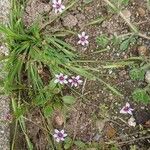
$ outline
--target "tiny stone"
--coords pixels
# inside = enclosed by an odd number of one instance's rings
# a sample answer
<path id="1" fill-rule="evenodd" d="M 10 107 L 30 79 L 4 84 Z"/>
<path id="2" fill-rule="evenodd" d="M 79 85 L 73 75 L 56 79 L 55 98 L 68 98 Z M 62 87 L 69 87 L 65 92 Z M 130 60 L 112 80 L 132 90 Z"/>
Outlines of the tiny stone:
<path id="1" fill-rule="evenodd" d="M 150 70 L 148 70 L 145 75 L 145 81 L 148 83 L 150 83 Z"/>
<path id="2" fill-rule="evenodd" d="M 146 56 L 147 54 L 147 47 L 143 45 L 144 46 L 139 46 L 138 49 L 138 55 L 141 56 Z"/>
<path id="3" fill-rule="evenodd" d="M 131 14 L 132 13 L 128 10 L 123 10 L 122 13 L 125 17 L 126 19 L 130 20 Z"/>
<path id="4" fill-rule="evenodd" d="M 111 70 L 109 70 L 109 74 L 112 74 L 113 71 Z"/>
<path id="5" fill-rule="evenodd" d="M 0 131 L 3 135 L 4 132 L 3 129 L 2 131 Z"/>
<path id="6" fill-rule="evenodd" d="M 140 7 L 139 9 L 138 7 L 138 12 L 141 17 L 143 17 L 145 14 L 146 13 L 144 9 Z"/>
<path id="7" fill-rule="evenodd" d="M 66 16 L 63 20 L 63 25 L 66 27 L 72 28 L 77 25 L 78 21 L 76 17 L 72 15 L 70 15 Z"/>
<path id="8" fill-rule="evenodd" d="M 101 136 L 101 135 L 97 133 L 93 138 L 95 141 L 99 141 Z"/>

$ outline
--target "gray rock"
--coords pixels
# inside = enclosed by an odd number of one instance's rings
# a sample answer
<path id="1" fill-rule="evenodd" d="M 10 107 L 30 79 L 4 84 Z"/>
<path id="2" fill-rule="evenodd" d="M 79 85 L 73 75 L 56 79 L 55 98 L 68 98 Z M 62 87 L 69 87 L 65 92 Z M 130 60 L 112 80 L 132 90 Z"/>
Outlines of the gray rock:
<path id="1" fill-rule="evenodd" d="M 10 131 L 9 127 L 9 123 L 3 122 L 4 116 L 6 114 L 9 112 L 9 100 L 8 96 L 4 95 L 3 95 L 1 96 L 0 97 L 0 122 L 1 120 L 0 127 L 0 150 L 10 150 L 10 141 L 9 137 L 10 137 L 9 131 Z M 8 0 L 0 0 L 0 22 L 4 24 L 7 24 L 9 20 L 8 18 L 10 5 L 10 1 Z M 4 46 L 2 46 L 0 50 L 0 53 L 3 53 L 4 54 L 8 52 L 7 48 Z M 2 72 L 0 72 L 0 76 L 3 77 Z M 4 37 L 1 35 L 0 33 L 0 37 Z M 1 69 L 3 66 L 4 65 L 1 65 Z M 3 42 L 2 45 L 4 45 Z M 4 61 L 3 63 L 5 63 Z"/>
<path id="2" fill-rule="evenodd" d="M 65 27 L 72 28 L 77 25 L 78 21 L 76 17 L 72 15 L 67 15 L 67 16 L 63 18 L 63 24 Z"/>

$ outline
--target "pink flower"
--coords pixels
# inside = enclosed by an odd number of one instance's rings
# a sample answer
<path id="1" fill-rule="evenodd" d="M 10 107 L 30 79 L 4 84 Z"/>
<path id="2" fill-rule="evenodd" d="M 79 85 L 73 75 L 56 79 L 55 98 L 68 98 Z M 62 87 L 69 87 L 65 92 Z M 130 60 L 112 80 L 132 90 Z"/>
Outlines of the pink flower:
<path id="1" fill-rule="evenodd" d="M 56 78 L 54 82 L 57 83 L 63 84 L 67 84 L 69 82 L 67 80 L 68 76 L 67 75 L 63 75 L 61 72 L 60 74 L 56 74 L 55 76 Z"/>
<path id="2" fill-rule="evenodd" d="M 132 111 L 135 110 L 131 108 L 129 103 L 127 102 L 125 106 L 120 110 L 120 113 L 124 114 L 128 114 L 127 113 L 131 115 L 132 115 Z"/>
<path id="3" fill-rule="evenodd" d="M 71 87 L 75 86 L 76 87 L 82 83 L 84 81 L 81 80 L 79 75 L 75 77 L 74 76 L 70 77 L 72 78 L 68 80 L 69 82 L 70 84 L 71 82 Z"/>
<path id="4" fill-rule="evenodd" d="M 57 142 L 64 141 L 66 136 L 68 135 L 63 131 L 65 130 L 58 131 L 60 130 L 55 129 L 54 132 L 55 132 L 53 136 Z"/>
<path id="5" fill-rule="evenodd" d="M 57 12 L 61 13 L 62 13 L 62 12 L 65 8 L 64 4 L 63 6 L 62 4 L 62 0 L 52 0 L 53 5 L 52 6 L 54 9 L 55 13 L 59 13 Z"/>
<path id="6" fill-rule="evenodd" d="M 80 33 L 82 34 L 78 34 L 79 39 L 78 44 L 80 44 L 84 46 L 89 44 L 88 39 L 89 36 L 85 34 L 85 32 Z"/>

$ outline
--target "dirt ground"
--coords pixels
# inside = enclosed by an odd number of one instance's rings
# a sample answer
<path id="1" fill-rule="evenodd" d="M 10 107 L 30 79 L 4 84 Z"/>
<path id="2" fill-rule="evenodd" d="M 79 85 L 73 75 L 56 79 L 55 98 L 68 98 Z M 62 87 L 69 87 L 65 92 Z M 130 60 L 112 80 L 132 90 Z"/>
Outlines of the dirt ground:
<path id="1" fill-rule="evenodd" d="M 65 127 L 65 129 L 70 137 L 80 140 L 87 143 L 97 142 L 102 144 L 104 150 L 110 150 L 111 143 L 105 146 L 105 142 L 116 140 L 121 150 L 130 150 L 130 145 L 136 145 L 138 150 L 148 150 L 150 147 L 150 137 L 146 137 L 149 135 L 149 127 L 146 126 L 142 128 L 140 126 L 130 127 L 127 122 L 130 116 L 120 114 L 120 109 L 124 106 L 126 102 L 129 102 L 134 110 L 133 114 L 137 123 L 144 124 L 148 120 L 150 120 L 150 107 L 145 105 L 135 103 L 132 98 L 131 95 L 136 86 L 142 87 L 146 83 L 142 82 L 135 82 L 130 79 L 129 72 L 129 66 L 117 69 L 103 69 L 96 75 L 104 80 L 118 89 L 124 96 L 122 97 L 117 96 L 100 83 L 93 81 L 88 81 L 84 78 L 84 84 L 79 91 L 85 98 L 81 98 L 78 94 L 77 102 L 67 113 Z M 68 29 L 80 33 L 84 30 L 89 36 L 89 47 L 83 47 L 77 44 L 78 38 L 75 36 L 67 36 L 66 41 L 75 46 L 77 50 L 80 54 L 84 55 L 85 59 L 101 61 L 110 60 L 125 59 L 134 56 L 138 56 L 138 46 L 145 46 L 150 51 L 150 41 L 139 37 L 134 45 L 130 46 L 128 50 L 122 52 L 116 47 L 110 44 L 107 48 L 110 50 L 102 53 L 93 53 L 99 48 L 96 42 L 96 37 L 105 34 L 109 36 L 126 34 L 132 32 L 128 26 L 120 16 L 111 12 L 106 4 L 103 0 L 93 1 L 90 3 L 86 4 L 82 1 L 78 2 L 74 7 L 70 9 L 57 20 L 54 25 L 54 29 L 62 28 L 63 29 Z M 150 10 L 148 10 L 146 1 L 136 0 L 131 0 L 128 6 L 123 6 L 122 9 L 125 15 L 130 18 L 130 21 L 136 25 L 142 33 L 146 33 L 150 36 Z M 52 8 L 49 2 L 42 0 L 32 0 L 26 8 L 25 21 L 27 25 L 31 25 L 35 18 L 40 18 L 42 23 L 47 20 L 49 15 L 53 14 Z M 35 145 L 36 149 L 46 150 L 48 146 L 43 136 L 45 136 L 39 128 L 30 123 L 28 128 L 32 141 Z M 84 27 L 86 24 L 99 17 L 107 17 L 104 21 L 99 24 L 91 25 Z M 38 122 L 39 111 L 34 110 L 31 116 L 32 120 Z M 89 63 L 85 64 L 94 67 L 99 66 L 99 63 L 93 64 Z M 45 18 L 41 18 L 41 14 L 45 14 Z M 79 149 L 73 146 L 72 150 L 77 150 Z M 51 27 L 47 26 L 47 33 Z M 67 0 L 63 2 L 67 5 Z"/>

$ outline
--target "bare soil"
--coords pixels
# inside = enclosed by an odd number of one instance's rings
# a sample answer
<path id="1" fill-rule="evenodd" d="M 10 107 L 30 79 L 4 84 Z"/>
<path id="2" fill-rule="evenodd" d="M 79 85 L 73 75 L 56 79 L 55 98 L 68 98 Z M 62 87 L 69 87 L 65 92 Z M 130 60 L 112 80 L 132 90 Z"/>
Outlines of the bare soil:
<path id="1" fill-rule="evenodd" d="M 125 97 L 119 97 L 114 94 L 99 82 L 91 81 L 86 81 L 79 91 L 84 95 L 84 99 L 77 95 L 77 103 L 68 111 L 66 119 L 65 129 L 70 137 L 83 141 L 87 143 L 92 142 L 102 143 L 112 140 L 116 140 L 121 150 L 130 150 L 130 145 L 136 145 L 138 150 L 148 150 L 150 147 L 150 137 L 144 138 L 149 135 L 149 126 L 144 124 L 150 119 L 150 107 L 134 102 L 131 95 L 136 86 L 142 87 L 145 83 L 143 82 L 133 82 L 129 76 L 129 67 L 125 67 L 118 69 L 103 69 L 96 75 L 104 80 L 118 89 Z M 110 12 L 107 5 L 101 0 L 97 0 L 87 4 L 81 1 L 68 11 L 59 19 L 55 22 L 55 28 L 69 29 L 78 33 L 85 31 L 89 36 L 89 41 L 90 43 L 88 47 L 83 47 L 77 44 L 78 37 L 74 36 L 69 36 L 65 40 L 75 46 L 78 52 L 85 56 L 85 59 L 101 61 L 102 60 L 114 60 L 126 58 L 133 56 L 137 56 L 138 52 L 137 51 L 138 47 L 144 45 L 149 52 L 150 48 L 149 40 L 138 38 L 137 42 L 126 51 L 122 52 L 114 46 L 109 45 L 109 51 L 95 54 L 96 49 L 100 49 L 96 42 L 96 37 L 102 34 L 105 34 L 111 37 L 114 34 L 118 35 L 127 34 L 131 31 L 127 24 L 116 14 Z M 129 5 L 123 8 L 124 12 L 139 29 L 143 33 L 150 35 L 149 28 L 150 30 L 150 22 L 149 20 L 150 12 L 145 1 L 137 0 L 131 0 Z M 47 1 L 37 0 L 33 0 L 26 8 L 25 21 L 27 25 L 29 25 L 43 14 L 45 14 L 46 18 L 41 18 L 41 24 L 48 19 L 49 14 L 53 14 L 51 6 Z M 32 123 L 27 122 L 28 131 L 32 142 L 33 142 L 36 150 L 44 150 L 48 149 L 47 140 L 45 139 L 46 133 Z M 134 114 L 137 124 L 145 125 L 142 129 L 140 126 L 130 127 L 127 122 L 130 116 L 128 115 L 123 115 L 119 113 L 120 109 L 124 106 L 126 102 L 129 102 L 134 110 Z M 30 118 L 40 126 L 39 112 L 35 108 L 30 115 Z M 107 18 L 101 23 L 84 27 L 84 25 L 101 16 Z M 86 64 L 92 67 L 97 67 L 100 63 L 92 64 Z M 108 150 L 110 149 L 109 145 L 104 145 L 103 149 Z M 79 150 L 75 146 L 72 150 Z M 47 26 L 47 32 L 51 27 Z M 64 2 L 66 5 L 67 1 Z"/>

